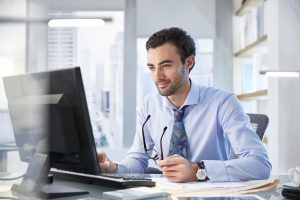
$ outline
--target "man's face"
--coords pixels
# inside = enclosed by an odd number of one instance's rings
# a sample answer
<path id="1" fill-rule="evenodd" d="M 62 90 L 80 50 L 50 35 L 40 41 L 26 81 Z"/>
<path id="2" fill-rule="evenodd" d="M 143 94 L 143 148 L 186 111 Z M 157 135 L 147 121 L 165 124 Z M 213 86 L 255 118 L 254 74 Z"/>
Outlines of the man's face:
<path id="1" fill-rule="evenodd" d="M 164 44 L 153 49 L 153 48 L 149 49 L 147 55 L 147 64 L 151 73 L 152 78 L 161 95 L 164 96 L 169 96 L 177 94 L 188 79 L 189 73 L 189 68 L 191 67 L 187 61 L 184 65 L 181 61 L 179 53 L 178 55 L 175 45 L 168 43 Z"/>

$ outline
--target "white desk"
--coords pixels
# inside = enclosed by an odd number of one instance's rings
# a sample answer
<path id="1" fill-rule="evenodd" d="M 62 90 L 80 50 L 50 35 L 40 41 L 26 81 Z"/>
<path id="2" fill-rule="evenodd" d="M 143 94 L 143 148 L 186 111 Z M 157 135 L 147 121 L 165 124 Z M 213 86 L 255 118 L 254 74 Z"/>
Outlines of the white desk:
<path id="1" fill-rule="evenodd" d="M 4 172 L 7 171 L 7 153 L 10 151 L 16 151 L 18 150 L 15 143 L 10 142 L 8 143 L 0 143 L 0 172 Z"/>
<path id="2" fill-rule="evenodd" d="M 102 193 L 106 191 L 111 191 L 116 189 L 117 188 L 112 188 L 94 185 L 86 184 L 71 182 L 60 180 L 54 180 L 54 184 L 55 184 L 59 186 L 68 186 L 73 187 L 79 189 L 86 190 L 91 194 L 87 195 L 76 196 L 65 198 L 58 198 L 61 199 L 87 199 L 91 200 L 98 199 L 103 199 L 102 197 Z M 284 199 L 281 194 L 281 189 L 274 189 L 272 190 L 264 192 L 256 193 L 254 193 L 264 198 L 265 199 L 273 200 Z M 18 183 L 22 180 L 17 180 L 19 181 L 0 181 L 0 197 L 4 197 L 11 196 L 12 194 L 10 190 L 10 188 L 14 183 Z M 40 199 L 35 197 L 29 196 L 29 197 L 18 195 L 16 196 L 20 198 L 21 199 L 33 199 L 33 200 L 38 199 Z M 288 180 L 287 176 L 278 176 L 282 183 L 288 182 Z"/>

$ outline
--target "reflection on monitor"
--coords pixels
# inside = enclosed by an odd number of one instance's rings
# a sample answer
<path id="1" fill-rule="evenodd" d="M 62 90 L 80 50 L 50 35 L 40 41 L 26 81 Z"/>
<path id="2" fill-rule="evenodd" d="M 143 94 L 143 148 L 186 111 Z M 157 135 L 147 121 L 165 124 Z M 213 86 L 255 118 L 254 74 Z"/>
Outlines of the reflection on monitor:
<path id="1" fill-rule="evenodd" d="M 74 68 L 12 76 L 3 78 L 5 90 L 8 102 L 9 112 L 16 142 L 19 152 L 21 160 L 30 163 L 25 176 L 21 185 L 16 185 L 14 189 L 20 192 L 29 193 L 38 189 L 38 185 L 45 182 L 51 167 L 71 171 L 92 174 L 99 174 L 100 170 L 98 164 L 96 149 L 87 106 L 81 72 L 79 67 Z M 38 183 L 32 185 L 27 184 L 32 181 Z M 47 191 L 51 191 L 48 186 Z"/>

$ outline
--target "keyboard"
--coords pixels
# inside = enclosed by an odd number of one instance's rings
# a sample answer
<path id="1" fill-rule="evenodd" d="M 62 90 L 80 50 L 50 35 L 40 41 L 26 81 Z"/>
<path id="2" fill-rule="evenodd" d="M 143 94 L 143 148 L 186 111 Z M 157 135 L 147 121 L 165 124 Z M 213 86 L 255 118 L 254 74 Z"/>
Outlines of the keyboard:
<path id="1" fill-rule="evenodd" d="M 109 173 L 102 173 L 101 176 L 113 178 L 127 180 L 147 180 L 151 181 L 151 177 L 149 175 L 143 174 L 125 174 Z"/>
<path id="2" fill-rule="evenodd" d="M 53 174 L 54 178 L 83 183 L 87 184 L 91 184 L 108 187 L 125 188 L 129 187 L 133 187 L 144 186 L 151 187 L 155 186 L 155 182 L 151 180 L 150 176 L 145 174 L 117 174 L 105 173 L 98 175 L 94 175 L 74 172 L 57 169 L 52 168 L 50 171 L 51 174 Z"/>

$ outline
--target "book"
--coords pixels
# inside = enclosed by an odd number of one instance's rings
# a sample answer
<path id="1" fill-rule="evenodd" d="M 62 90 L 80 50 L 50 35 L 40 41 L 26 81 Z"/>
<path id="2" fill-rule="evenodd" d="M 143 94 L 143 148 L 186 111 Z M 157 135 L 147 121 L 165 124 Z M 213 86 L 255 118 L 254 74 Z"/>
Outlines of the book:
<path id="1" fill-rule="evenodd" d="M 103 194 L 103 198 L 115 199 L 124 200 L 132 200 L 148 198 L 152 198 L 163 197 L 167 196 L 167 193 L 160 190 L 155 189 L 147 187 L 135 187 L 137 188 L 132 188 L 116 190 L 112 191 L 104 192 Z"/>

